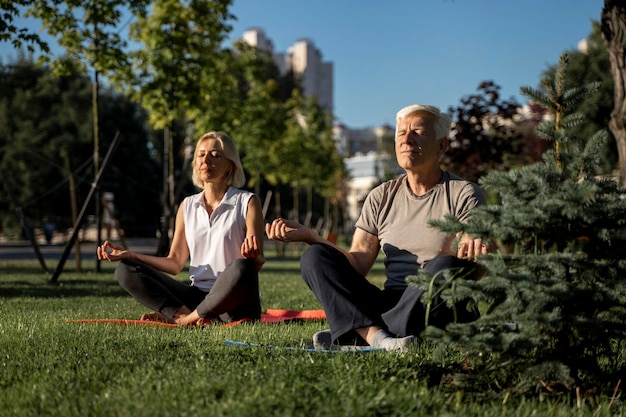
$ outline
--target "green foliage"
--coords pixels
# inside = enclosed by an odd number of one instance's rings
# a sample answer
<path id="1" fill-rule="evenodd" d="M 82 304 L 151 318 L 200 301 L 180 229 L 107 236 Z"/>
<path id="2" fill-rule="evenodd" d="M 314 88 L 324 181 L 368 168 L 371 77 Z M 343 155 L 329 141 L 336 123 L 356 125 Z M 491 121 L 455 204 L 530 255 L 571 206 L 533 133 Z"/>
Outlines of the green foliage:
<path id="1" fill-rule="evenodd" d="M 283 167 L 280 171 L 283 176 L 283 181 L 293 185 L 303 187 L 316 185 L 322 193 L 332 187 L 328 182 L 332 181 L 334 172 L 342 168 L 342 162 L 336 150 L 332 136 L 330 116 L 318 105 L 314 97 L 304 98 L 296 90 L 290 101 L 287 103 L 289 118 L 287 122 L 287 131 L 285 137 L 285 149 L 288 155 L 282 162 Z"/>
<path id="2" fill-rule="evenodd" d="M 460 106 L 448 108 L 448 112 L 453 118 L 453 126 L 449 148 L 444 155 L 442 162 L 446 169 L 468 180 L 476 182 L 480 177 L 493 170 L 500 170 L 512 168 L 527 162 L 528 158 L 523 152 L 524 144 L 523 139 L 517 129 L 516 120 L 520 106 L 514 99 L 503 100 L 500 95 L 500 87 L 491 81 L 482 81 L 478 87 L 478 93 L 462 97 Z"/>
<path id="3" fill-rule="evenodd" d="M 138 15 L 129 28 L 129 37 L 142 47 L 129 52 L 129 65 L 120 67 L 112 81 L 123 88 L 148 111 L 151 124 L 157 129 L 171 127 L 174 120 L 191 121 L 204 112 L 217 111 L 227 103 L 228 92 L 234 92 L 228 72 L 228 64 L 221 46 L 231 27 L 227 22 L 234 17 L 227 11 L 231 0 L 216 0 L 183 2 L 176 0 L 157 0 L 151 2 L 148 13 Z"/>
<path id="4" fill-rule="evenodd" d="M 603 389 L 616 382 L 610 378 L 617 366 L 616 342 L 626 338 L 626 263 L 623 259 L 624 244 L 620 239 L 626 220 L 626 190 L 615 181 L 595 176 L 599 152 L 606 138 L 606 132 L 600 132 L 587 140 L 569 134 L 569 130 L 584 120 L 572 112 L 576 105 L 597 90 L 597 83 L 568 89 L 564 76 L 567 66 L 567 54 L 563 54 L 554 77 L 544 77 L 541 89 L 523 88 L 522 92 L 549 108 L 554 118 L 542 122 L 536 129 L 553 147 L 544 153 L 542 162 L 506 172 L 492 172 L 481 179 L 480 184 L 487 191 L 497 193 L 500 203 L 477 208 L 467 225 L 452 219 L 432 223 L 447 233 L 461 232 L 483 238 L 498 250 L 477 259 L 484 276 L 479 281 L 455 280 L 455 289 L 449 285 L 441 291 L 448 303 L 461 299 L 469 299 L 481 307 L 483 316 L 474 323 L 449 325 L 446 329 L 427 328 L 425 336 L 445 346 L 452 346 L 466 356 L 472 370 L 464 381 L 469 385 L 490 381 L 500 388 L 528 390 L 541 388 L 542 384 L 551 389 L 570 391 L 579 388 L 584 390 Z M 425 287 L 436 280 L 424 274 L 413 278 L 413 283 Z"/>
<path id="5" fill-rule="evenodd" d="M 235 44 L 232 53 L 229 73 L 235 77 L 237 84 L 236 93 L 230 95 L 228 104 L 224 106 L 224 110 L 230 113 L 228 118 L 215 118 L 211 112 L 199 116 L 195 124 L 209 126 L 223 126 L 223 129 L 230 133 L 237 144 L 242 157 L 242 163 L 250 174 L 248 183 L 258 191 L 262 183 L 266 181 L 275 187 L 279 182 L 275 174 L 276 167 L 272 155 L 284 135 L 286 118 L 285 99 L 280 92 L 280 85 L 284 83 L 270 55 L 241 41 Z"/>
<path id="6" fill-rule="evenodd" d="M 35 45 L 44 53 L 50 53 L 48 44 L 40 38 L 39 34 L 34 32 L 27 28 L 15 26 L 14 19 L 19 16 L 21 7 L 24 7 L 31 3 L 31 0 L 0 0 L 0 41 L 5 42 L 11 42 L 16 50 L 20 50 L 25 46 L 29 53 L 35 53 Z"/>
<path id="7" fill-rule="evenodd" d="M 563 75 L 566 85 L 586 85 L 592 83 L 599 83 L 598 92 L 583 99 L 576 107 L 577 112 L 585 115 L 585 122 L 572 127 L 568 130 L 570 135 L 582 138 L 588 138 L 592 136 L 599 130 L 604 129 L 608 126 L 611 112 L 613 108 L 614 92 L 614 83 L 609 68 L 611 64 L 605 42 L 602 38 L 600 24 L 593 21 L 591 33 L 586 41 L 587 45 L 586 51 L 572 50 L 568 51 L 569 62 L 567 71 Z M 604 145 L 599 151 L 600 163 L 596 170 L 600 173 L 611 173 L 617 165 L 617 151 L 613 135 L 608 131 L 608 138 Z M 553 77 L 557 69 L 556 64 L 549 67 L 544 74 Z"/>
<path id="8" fill-rule="evenodd" d="M 91 122 L 91 82 L 82 75 L 56 77 L 48 67 L 40 67 L 23 57 L 19 60 L 0 68 L 0 167 L 7 176 L 17 200 L 36 227 L 40 226 L 45 216 L 56 223 L 60 232 L 72 226 L 69 175 L 73 174 L 76 184 L 77 203 L 80 209 L 91 185 L 93 165 L 93 156 Z M 154 230 L 154 223 L 158 221 L 157 169 L 148 152 L 147 140 L 151 137 L 145 128 L 145 116 L 138 106 L 110 90 L 105 90 L 101 95 L 102 130 L 103 146 L 108 147 L 117 132 L 121 134 L 121 145 L 113 155 L 108 171 L 102 177 L 102 189 L 116 193 L 116 204 L 121 225 L 129 235 Z M 5 227 L 19 223 L 6 191 L 0 194 L 0 216 Z M 157 207 L 157 213 L 151 207 Z"/>
<path id="9" fill-rule="evenodd" d="M 271 56 L 242 42 L 235 43 L 232 49 L 222 47 L 231 27 L 230 0 L 192 1 L 162 0 L 155 2 L 140 0 L 85 2 L 81 0 L 63 1 L 32 0 L 20 2 L 30 15 L 41 20 L 43 29 L 57 40 L 66 53 L 50 65 L 65 74 L 83 73 L 88 68 L 94 69 L 143 108 L 140 112 L 133 110 L 132 115 L 147 115 L 150 127 L 163 131 L 163 136 L 146 136 L 150 154 L 142 164 L 128 165 L 136 168 L 156 163 L 166 164 L 165 171 L 182 179 L 189 175 L 183 156 L 196 137 L 209 130 L 220 130 L 229 133 L 238 145 L 250 185 L 259 195 L 263 188 L 274 187 L 278 207 L 280 188 L 306 187 L 310 196 L 334 197 L 343 176 L 341 160 L 333 147 L 329 118 L 312 98 L 306 101 L 301 97 L 294 73 L 280 74 Z M 81 121 L 99 120 L 99 130 L 82 123 L 79 138 L 84 141 L 84 149 L 73 149 L 66 154 L 74 157 L 94 154 L 88 143 L 101 152 L 116 132 L 106 114 L 86 116 L 84 109 L 109 108 L 108 98 L 100 99 L 97 107 L 85 99 L 85 101 L 68 101 L 68 110 Z M 150 202 L 150 208 L 166 204 L 165 213 L 175 213 L 165 192 L 160 205 L 154 198 L 126 199 L 132 195 L 105 178 L 105 188 L 120 194 L 123 199 L 116 203 L 118 213 L 127 225 L 135 224 L 133 217 L 137 207 Z M 143 186 L 149 180 L 154 196 L 162 187 L 152 165 L 142 178 Z M 183 197 L 194 190 L 174 179 L 177 188 L 175 196 Z M 18 135 L 34 135 L 29 124 L 11 127 Z M 66 144 L 75 131 L 65 123 Z M 129 23 L 129 39 L 120 38 L 121 30 Z M 40 183 L 33 183 L 32 195 L 42 194 Z M 78 163 L 71 161 L 59 165 L 71 171 Z M 11 17 L 13 6 L 3 4 L 2 9 Z M 297 116 L 308 125 L 305 130 L 294 121 Z M 128 153 L 128 147 L 122 145 L 117 152 Z M 21 121 L 21 116 L 6 125 L 12 126 Z M 68 217 L 70 210 L 65 202 L 64 216 Z M 89 178 L 86 170 L 80 177 Z M 33 117 L 42 117 L 41 113 L 33 113 Z M 21 157 L 14 162 L 21 165 Z M 100 134 L 105 142 L 100 145 Z M 86 83 L 83 88 L 94 87 Z"/>
<path id="10" fill-rule="evenodd" d="M 127 65 L 127 58 L 124 50 L 128 44 L 120 34 L 123 14 L 127 9 L 134 13 L 143 13 L 150 2 L 145 0 L 31 0 L 25 16 L 40 19 L 43 27 L 49 35 L 55 38 L 60 46 L 64 49 L 65 55 L 52 61 L 51 66 L 61 73 L 67 74 L 85 72 L 89 67 L 105 74 L 110 74 L 120 67 Z M 41 63 L 50 63 L 50 57 L 45 54 L 41 56 Z"/>

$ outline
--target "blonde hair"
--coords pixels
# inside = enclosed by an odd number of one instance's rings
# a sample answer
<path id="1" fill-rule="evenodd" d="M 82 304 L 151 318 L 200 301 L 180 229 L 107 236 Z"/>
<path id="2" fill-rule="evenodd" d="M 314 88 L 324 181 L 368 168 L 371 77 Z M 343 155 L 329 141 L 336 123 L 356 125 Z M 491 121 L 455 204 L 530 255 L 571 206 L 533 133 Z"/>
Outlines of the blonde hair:
<path id="1" fill-rule="evenodd" d="M 418 111 L 428 112 L 436 117 L 435 127 L 436 139 L 447 138 L 450 132 L 452 120 L 450 116 L 440 111 L 438 107 L 429 105 L 413 104 L 403 108 L 396 113 L 396 125 L 407 116 Z"/>
<path id="2" fill-rule="evenodd" d="M 197 140 L 194 152 L 194 161 L 197 155 L 198 145 L 202 142 L 209 139 L 215 139 L 221 144 L 224 156 L 227 159 L 231 162 L 231 168 L 227 175 L 226 181 L 228 185 L 236 188 L 240 188 L 245 184 L 246 180 L 244 172 L 236 146 L 234 142 L 226 133 L 211 131 L 203 135 Z M 204 188 L 204 183 L 200 178 L 195 164 L 193 164 L 192 182 L 199 188 Z"/>

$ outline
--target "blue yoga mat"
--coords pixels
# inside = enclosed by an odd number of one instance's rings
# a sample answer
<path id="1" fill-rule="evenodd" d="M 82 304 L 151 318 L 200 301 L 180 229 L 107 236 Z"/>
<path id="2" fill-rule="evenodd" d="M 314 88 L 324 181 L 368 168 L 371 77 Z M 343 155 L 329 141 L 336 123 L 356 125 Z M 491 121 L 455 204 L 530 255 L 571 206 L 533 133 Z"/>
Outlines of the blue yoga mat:
<path id="1" fill-rule="evenodd" d="M 238 347 L 259 348 L 268 348 L 299 351 L 321 353 L 365 353 L 385 351 L 383 348 L 373 348 L 369 346 L 337 345 L 336 348 L 330 349 L 320 349 L 300 347 L 288 347 L 251 343 L 234 341 L 227 339 L 225 341 L 226 345 Z"/>

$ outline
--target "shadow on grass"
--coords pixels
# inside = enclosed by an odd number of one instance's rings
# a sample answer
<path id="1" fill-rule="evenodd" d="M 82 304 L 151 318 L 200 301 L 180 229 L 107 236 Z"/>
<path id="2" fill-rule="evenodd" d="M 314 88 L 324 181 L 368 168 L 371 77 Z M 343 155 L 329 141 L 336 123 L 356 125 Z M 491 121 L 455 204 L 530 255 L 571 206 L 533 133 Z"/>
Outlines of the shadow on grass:
<path id="1" fill-rule="evenodd" d="M 0 298 L 6 298 L 21 297 L 44 298 L 79 297 L 91 296 L 106 297 L 119 297 L 128 295 L 118 284 L 114 279 L 108 281 L 102 280 L 74 279 L 55 283 L 51 283 L 48 278 L 28 280 L 24 279 L 15 279 L 7 280 L 4 278 L 0 280 Z"/>
<path id="2" fill-rule="evenodd" d="M 277 273 L 275 272 L 294 274 L 300 275 L 300 258 L 267 258 L 260 273 Z"/>
<path id="3" fill-rule="evenodd" d="M 32 297 L 41 298 L 73 297 L 92 296 L 115 297 L 129 295 L 120 288 L 114 276 L 115 263 L 103 263 L 101 272 L 95 272 L 91 266 L 87 267 L 83 266 L 83 272 L 76 272 L 73 266 L 67 265 L 59 275 L 56 283 L 51 282 L 56 266 L 46 273 L 36 260 L 29 260 L 25 261 L 0 262 L 0 298 Z M 283 277 L 287 279 L 296 278 L 300 281 L 300 267 L 299 258 L 286 256 L 286 257 L 269 257 L 260 274 L 262 280 L 268 277 Z M 188 267 L 186 267 L 176 278 L 189 284 Z"/>

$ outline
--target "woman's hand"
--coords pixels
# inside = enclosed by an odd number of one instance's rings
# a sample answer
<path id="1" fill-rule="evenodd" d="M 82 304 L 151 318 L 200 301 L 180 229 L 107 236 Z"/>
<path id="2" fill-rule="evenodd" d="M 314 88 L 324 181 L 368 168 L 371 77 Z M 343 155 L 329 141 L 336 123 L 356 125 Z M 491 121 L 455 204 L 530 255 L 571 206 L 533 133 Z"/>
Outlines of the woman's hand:
<path id="1" fill-rule="evenodd" d="M 295 221 L 291 221 L 280 218 L 274 220 L 271 224 L 266 224 L 266 233 L 269 239 L 285 242 L 303 242 L 310 243 L 312 230 Z"/>
<path id="2" fill-rule="evenodd" d="M 256 267 L 257 271 L 260 271 L 265 262 L 265 259 L 261 249 L 259 247 L 256 236 L 249 236 L 243 241 L 241 248 L 241 254 L 243 258 L 249 259 L 253 259 Z"/>
<path id="3" fill-rule="evenodd" d="M 243 242 L 241 248 L 241 253 L 242 257 L 247 258 L 255 258 L 261 254 L 256 237 L 257 236 L 247 236 Z"/>
<path id="4" fill-rule="evenodd" d="M 131 256 L 131 252 L 123 248 L 118 247 L 109 241 L 105 241 L 101 246 L 97 247 L 97 255 L 99 260 L 118 261 L 124 259 L 129 259 Z"/>

